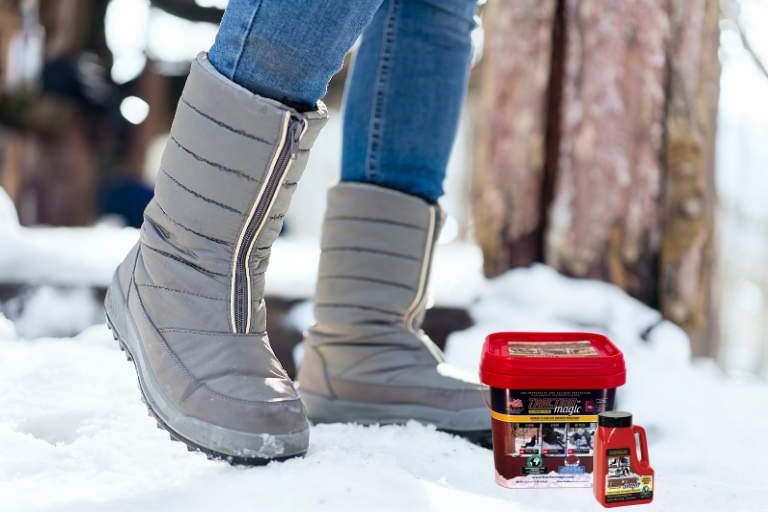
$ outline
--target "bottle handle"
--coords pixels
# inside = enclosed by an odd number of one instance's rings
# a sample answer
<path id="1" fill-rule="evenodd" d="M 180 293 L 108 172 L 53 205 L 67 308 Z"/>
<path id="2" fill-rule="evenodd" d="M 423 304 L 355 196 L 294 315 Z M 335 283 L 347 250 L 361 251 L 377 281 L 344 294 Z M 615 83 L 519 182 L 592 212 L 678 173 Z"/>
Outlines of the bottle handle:
<path id="1" fill-rule="evenodd" d="M 633 438 L 635 434 L 639 434 L 640 447 L 642 459 L 641 461 L 637 461 L 643 466 L 649 466 L 649 462 L 648 453 L 646 433 L 643 427 L 635 425 L 631 427 L 633 434 Z"/>

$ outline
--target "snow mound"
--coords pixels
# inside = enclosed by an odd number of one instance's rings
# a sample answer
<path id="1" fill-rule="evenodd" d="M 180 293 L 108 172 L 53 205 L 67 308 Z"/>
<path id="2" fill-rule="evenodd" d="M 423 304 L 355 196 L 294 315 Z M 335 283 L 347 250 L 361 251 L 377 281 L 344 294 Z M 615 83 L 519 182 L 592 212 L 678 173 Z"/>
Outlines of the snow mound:
<path id="1" fill-rule="evenodd" d="M 609 283 L 564 277 L 546 265 L 536 264 L 529 268 L 516 269 L 484 283 L 476 292 L 468 309 L 475 325 L 467 330 L 451 333 L 446 344 L 446 356 L 451 363 L 470 371 L 477 371 L 482 344 L 489 333 L 508 331 L 594 332 L 606 335 L 624 352 L 628 360 L 636 350 L 653 350 L 655 354 L 674 360 L 677 364 L 686 365 L 690 358 L 690 344 L 686 334 L 679 327 L 662 319 L 660 313 L 629 296 L 619 288 Z"/>
<path id="2" fill-rule="evenodd" d="M 10 238 L 18 232 L 19 228 L 19 220 L 16 208 L 14 204 L 4 188 L 0 187 L 0 238 Z"/>
<path id="3" fill-rule="evenodd" d="M 17 337 L 17 333 L 15 325 L 12 321 L 6 318 L 2 312 L 0 312 L 0 340 L 15 340 Z"/>
<path id="4" fill-rule="evenodd" d="M 44 285 L 29 288 L 3 305 L 7 317 L 14 322 L 18 337 L 32 339 L 45 336 L 52 337 L 62 337 L 74 335 L 97 323 L 102 323 L 104 319 L 103 306 L 97 299 L 93 289 L 84 287 L 64 288 Z"/>

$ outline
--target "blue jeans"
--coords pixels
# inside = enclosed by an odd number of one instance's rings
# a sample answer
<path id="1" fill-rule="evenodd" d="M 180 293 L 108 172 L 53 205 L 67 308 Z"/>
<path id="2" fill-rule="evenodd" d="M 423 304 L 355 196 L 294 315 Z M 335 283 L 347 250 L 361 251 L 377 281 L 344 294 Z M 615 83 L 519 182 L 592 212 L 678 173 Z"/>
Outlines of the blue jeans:
<path id="1" fill-rule="evenodd" d="M 361 33 L 362 40 L 353 64 L 345 93 L 342 180 L 372 183 L 421 197 L 434 204 L 443 193 L 442 185 L 464 98 L 472 50 L 470 34 L 475 27 L 474 14 L 477 0 L 336 0 L 323 2 L 303 0 L 231 0 L 224 15 L 216 41 L 209 53 L 209 59 L 220 73 L 253 92 L 277 100 L 301 110 L 311 110 L 325 93 L 331 77 L 342 68 L 344 57 Z"/>

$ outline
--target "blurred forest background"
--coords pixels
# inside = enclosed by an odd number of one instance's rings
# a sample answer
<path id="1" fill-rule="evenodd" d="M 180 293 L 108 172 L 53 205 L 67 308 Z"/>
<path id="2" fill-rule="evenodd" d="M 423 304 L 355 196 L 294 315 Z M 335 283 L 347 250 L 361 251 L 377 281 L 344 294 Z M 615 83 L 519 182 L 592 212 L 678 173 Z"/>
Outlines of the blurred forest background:
<path id="1" fill-rule="evenodd" d="M 768 378 L 768 328 L 765 297 L 768 289 L 768 97 L 768 34 L 758 28 L 768 23 L 768 2 L 757 0 L 492 0 L 478 9 L 483 23 L 473 36 L 477 45 L 466 106 L 449 170 L 443 207 L 452 215 L 444 238 L 476 242 L 483 251 L 485 274 L 491 278 L 511 268 L 543 262 L 568 275 L 612 282 L 687 330 L 695 357 L 715 356 L 727 373 Z M 81 226 L 100 224 L 139 226 L 191 59 L 212 44 L 227 0 L 0 0 L 0 183 L 15 204 L 22 225 Z M 317 236 L 325 199 L 325 186 L 339 176 L 341 124 L 337 113 L 314 153 L 285 228 L 289 236 Z M 332 81 L 325 101 L 332 111 L 340 111 L 346 67 Z"/>

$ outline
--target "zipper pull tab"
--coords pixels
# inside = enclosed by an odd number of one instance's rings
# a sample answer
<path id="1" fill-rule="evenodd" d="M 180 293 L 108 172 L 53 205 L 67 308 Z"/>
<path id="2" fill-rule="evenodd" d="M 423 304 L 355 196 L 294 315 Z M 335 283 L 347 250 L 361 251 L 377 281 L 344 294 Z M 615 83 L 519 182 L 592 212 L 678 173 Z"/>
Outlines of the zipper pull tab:
<path id="1" fill-rule="evenodd" d="M 291 160 L 296 160 L 299 149 L 299 142 L 303 131 L 304 123 L 305 122 L 297 120 L 298 121 L 292 121 L 291 125 L 289 129 L 290 152 L 291 156 Z"/>

